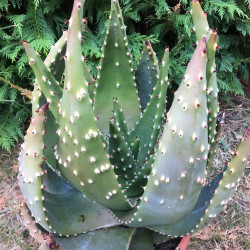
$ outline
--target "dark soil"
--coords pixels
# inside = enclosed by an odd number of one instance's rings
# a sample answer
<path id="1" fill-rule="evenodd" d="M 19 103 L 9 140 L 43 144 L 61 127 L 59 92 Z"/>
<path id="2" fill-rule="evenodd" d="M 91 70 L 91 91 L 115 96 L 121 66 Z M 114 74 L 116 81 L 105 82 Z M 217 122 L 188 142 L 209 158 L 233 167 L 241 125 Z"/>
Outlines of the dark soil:
<path id="1" fill-rule="evenodd" d="M 176 250 L 181 240 L 181 238 L 177 238 L 173 239 L 163 243 L 155 245 L 154 248 L 155 246 L 155 250 Z"/>

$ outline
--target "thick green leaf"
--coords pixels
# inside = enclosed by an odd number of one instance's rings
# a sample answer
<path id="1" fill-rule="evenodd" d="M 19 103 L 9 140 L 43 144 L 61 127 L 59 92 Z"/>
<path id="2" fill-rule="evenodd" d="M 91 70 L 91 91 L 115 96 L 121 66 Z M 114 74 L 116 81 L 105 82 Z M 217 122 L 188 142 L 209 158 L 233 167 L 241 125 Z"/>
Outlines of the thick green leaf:
<path id="1" fill-rule="evenodd" d="M 113 99 L 117 98 L 123 110 L 126 121 L 129 129 L 132 129 L 139 118 L 140 113 L 139 100 L 136 88 L 135 77 L 133 71 L 132 63 L 130 56 L 125 29 L 126 29 L 123 20 L 122 14 L 118 0 L 114 1 L 111 1 L 111 6 L 110 19 L 107 30 L 107 33 L 102 50 L 102 58 L 100 62 L 96 85 L 96 92 L 94 106 L 95 115 L 99 118 L 98 122 L 98 126 L 105 135 L 108 134 L 109 128 L 109 120 L 112 115 L 111 111 L 113 110 Z"/>
<path id="2" fill-rule="evenodd" d="M 99 249 L 106 250 L 127 250 L 132 236 L 135 230 L 136 229 L 117 227 L 112 228 L 96 230 L 88 233 L 79 235 L 75 237 L 66 238 L 62 238 L 55 235 L 55 240 L 61 244 L 62 244 L 62 249 L 65 250 L 101 250 Z"/>
<path id="3" fill-rule="evenodd" d="M 65 85 L 59 111 L 61 116 L 60 124 L 58 132 L 59 136 L 59 142 L 55 153 L 60 165 L 60 170 L 63 176 L 68 179 L 71 184 L 91 199 L 105 206 L 116 209 L 121 209 L 125 210 L 130 208 L 125 196 L 120 189 L 113 167 L 110 163 L 108 156 L 105 151 L 101 135 L 98 129 L 92 107 L 92 103 L 88 93 L 88 88 L 84 74 L 83 63 L 81 52 L 81 35 L 82 15 L 84 0 L 75 1 L 69 26 L 66 57 Z"/>

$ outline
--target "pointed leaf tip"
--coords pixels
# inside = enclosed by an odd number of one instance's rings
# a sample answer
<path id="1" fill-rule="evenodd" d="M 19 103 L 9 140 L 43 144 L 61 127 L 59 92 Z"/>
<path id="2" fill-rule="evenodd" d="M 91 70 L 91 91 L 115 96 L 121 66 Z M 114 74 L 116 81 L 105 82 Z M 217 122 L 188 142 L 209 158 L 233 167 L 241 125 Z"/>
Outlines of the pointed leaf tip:
<path id="1" fill-rule="evenodd" d="M 87 24 L 88 23 L 88 19 L 87 18 L 83 18 L 83 24 Z"/>
<path id="2" fill-rule="evenodd" d="M 147 46 L 151 46 L 150 40 L 146 39 L 148 40 L 145 40 L 145 45 Z"/>
<path id="3" fill-rule="evenodd" d="M 42 106 L 39 110 L 38 113 L 45 113 L 49 108 L 49 104 L 51 103 L 48 102 Z"/>

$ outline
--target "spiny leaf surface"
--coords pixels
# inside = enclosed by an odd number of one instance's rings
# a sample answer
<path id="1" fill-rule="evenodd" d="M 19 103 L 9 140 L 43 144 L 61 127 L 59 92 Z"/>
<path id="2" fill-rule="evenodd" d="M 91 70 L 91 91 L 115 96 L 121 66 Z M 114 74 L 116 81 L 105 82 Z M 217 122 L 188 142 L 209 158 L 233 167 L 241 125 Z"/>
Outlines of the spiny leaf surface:
<path id="1" fill-rule="evenodd" d="M 69 22 L 69 27 L 66 58 L 66 70 L 65 85 L 61 102 L 60 109 L 61 120 L 58 132 L 59 136 L 59 142 L 55 153 L 61 167 L 62 175 L 66 177 L 74 187 L 81 191 L 92 200 L 97 201 L 101 204 L 106 206 L 118 209 L 129 209 L 129 205 L 124 195 L 121 191 L 115 175 L 114 170 L 110 163 L 103 144 L 100 133 L 97 127 L 95 118 L 92 107 L 92 103 L 89 97 L 86 81 L 83 68 L 83 62 L 81 54 L 81 30 L 82 10 L 84 1 L 79 1 L 75 0 L 74 6 L 71 18 Z"/>
<path id="2" fill-rule="evenodd" d="M 105 207 L 101 206 L 100 204 L 96 203 L 89 199 L 80 192 L 67 183 L 63 178 L 59 176 L 52 170 L 48 170 L 50 175 L 50 180 L 47 179 L 47 175 L 44 176 L 44 185 L 48 185 L 46 191 L 42 191 L 45 198 L 44 205 L 47 210 L 46 214 L 49 220 L 53 230 L 55 232 L 59 235 L 72 235 L 84 233 L 96 229 L 105 227 L 106 228 L 118 225 L 118 223 Z"/>
<path id="3" fill-rule="evenodd" d="M 105 135 L 108 134 L 109 127 L 108 126 L 110 118 L 112 115 L 113 103 L 113 99 L 117 98 L 124 112 L 125 119 L 129 129 L 132 129 L 139 118 L 140 111 L 139 102 L 133 70 L 132 63 L 129 52 L 127 39 L 125 31 L 125 24 L 124 26 L 122 15 L 118 1 L 118 0 L 114 1 L 111 1 L 111 8 L 110 19 L 107 30 L 107 33 L 102 50 L 102 57 L 100 62 L 96 85 L 96 92 L 94 106 L 95 115 L 99 118 L 98 122 L 98 126 Z"/>
<path id="4" fill-rule="evenodd" d="M 26 51 L 27 55 L 29 59 L 29 62 L 35 74 L 39 87 L 49 103 L 50 103 L 50 107 L 51 111 L 56 119 L 59 120 L 58 106 L 58 102 L 62 95 L 62 90 L 58 83 L 52 74 L 43 62 L 41 58 L 27 42 L 24 42 L 23 45 Z"/>
<path id="5" fill-rule="evenodd" d="M 49 225 L 44 212 L 43 189 L 42 175 L 44 174 L 42 167 L 43 159 L 43 150 L 44 146 L 43 135 L 45 112 L 48 108 L 48 105 L 44 105 L 38 112 L 32 120 L 23 144 L 22 145 L 22 150 L 19 157 L 19 176 L 18 176 L 20 188 L 28 206 L 32 214 L 36 218 L 36 222 L 39 222 L 42 227 L 47 230 L 50 231 Z"/>
<path id="6" fill-rule="evenodd" d="M 206 42 L 204 38 L 199 43 L 189 64 L 181 86 L 175 93 L 175 97 L 167 118 L 167 122 L 164 129 L 156 154 L 151 174 L 148 178 L 148 182 L 143 195 L 141 203 L 132 224 L 138 226 L 147 226 L 173 224 L 182 218 L 193 209 L 194 205 L 198 198 L 199 193 L 201 189 L 201 185 L 205 180 L 205 171 L 207 159 L 208 146 L 207 131 L 207 116 L 206 93 Z"/>

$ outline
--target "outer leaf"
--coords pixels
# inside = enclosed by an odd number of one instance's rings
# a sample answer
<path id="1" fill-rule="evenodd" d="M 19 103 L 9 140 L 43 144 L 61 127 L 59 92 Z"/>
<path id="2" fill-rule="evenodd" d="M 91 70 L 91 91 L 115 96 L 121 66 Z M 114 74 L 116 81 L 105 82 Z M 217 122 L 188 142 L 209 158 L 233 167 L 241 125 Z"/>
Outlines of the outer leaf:
<path id="1" fill-rule="evenodd" d="M 118 223 L 108 211 L 107 209 L 83 196 L 82 193 L 77 190 L 60 177 L 44 163 L 43 166 L 43 173 L 38 176 L 39 172 L 36 172 L 36 178 L 33 177 L 35 171 L 38 171 L 35 164 L 35 161 L 29 160 L 29 165 L 24 165 L 25 161 L 20 161 L 21 165 L 19 177 L 21 189 L 28 205 L 37 223 L 38 223 L 44 228 L 49 231 L 57 232 L 58 234 L 67 235 L 73 235 L 104 227 L 108 227 L 118 225 Z M 46 187 L 46 191 L 40 187 Z M 39 166 L 40 170 L 42 166 Z M 46 174 L 42 176 L 44 172 Z"/>
<path id="2" fill-rule="evenodd" d="M 65 86 L 61 103 L 60 111 L 61 117 L 60 126 L 58 131 L 60 142 L 57 147 L 56 156 L 61 166 L 61 172 L 70 182 L 75 187 L 87 196 L 105 206 L 120 209 L 129 209 L 129 205 L 124 195 L 121 191 L 114 172 L 104 148 L 102 140 L 96 124 L 96 119 L 93 113 L 92 107 L 87 88 L 86 81 L 84 76 L 83 63 L 81 55 L 81 27 L 82 13 L 84 1 L 75 0 L 72 15 L 70 20 L 68 38 L 66 57 L 66 71 Z M 77 37 L 80 39 L 75 39 Z"/>
<path id="3" fill-rule="evenodd" d="M 230 199 L 231 196 L 237 187 L 237 183 L 242 175 L 247 165 L 247 160 L 250 155 L 249 146 L 250 148 L 250 129 L 247 129 L 244 136 L 243 140 L 240 144 L 236 152 L 237 155 L 233 158 L 229 164 L 224 168 L 223 173 L 219 173 L 216 178 L 215 178 L 201 190 L 201 192 L 195 206 L 191 213 L 179 222 L 175 224 L 167 226 L 156 227 L 152 227 L 151 229 L 158 232 L 172 236 L 182 236 L 190 234 L 200 230 L 208 224 L 208 222 L 222 211 L 224 207 Z"/>
<path id="4" fill-rule="evenodd" d="M 64 31 L 62 36 L 58 41 L 57 43 L 52 46 L 50 51 L 44 62 L 44 65 L 51 70 L 52 75 L 54 76 L 57 81 L 60 81 L 63 73 L 64 71 L 64 60 L 61 54 L 65 54 L 66 45 L 67 33 L 68 32 Z M 41 103 L 43 104 L 39 105 L 41 93 L 39 86 L 38 80 L 36 78 L 34 85 L 34 89 L 32 95 L 32 111 L 33 117 L 38 108 L 42 106 L 46 101 Z"/>
<path id="5" fill-rule="evenodd" d="M 52 74 L 43 62 L 41 58 L 40 57 L 27 42 L 24 42 L 23 45 L 25 49 L 29 59 L 30 64 L 36 76 L 39 86 L 39 87 L 45 96 L 47 100 L 50 104 L 50 108 L 55 118 L 59 121 L 58 104 L 58 102 L 62 95 L 62 90 L 58 83 Z"/>
<path id="6" fill-rule="evenodd" d="M 223 177 L 223 173 L 219 173 L 217 177 L 212 180 L 209 184 L 202 188 L 198 199 L 191 213 L 189 214 L 180 221 L 178 223 L 166 226 L 154 227 L 150 227 L 150 229 L 156 232 L 158 232 L 162 234 L 167 235 L 170 237 L 174 237 L 187 235 L 194 232 L 195 227 L 203 216 L 208 206 L 210 201 L 214 195 L 214 193 L 218 186 L 218 184 L 222 178 Z"/>
<path id="7" fill-rule="evenodd" d="M 207 127 L 206 120 L 207 122 L 206 89 L 206 42 L 204 38 L 199 43 L 189 64 L 183 82 L 175 94 L 175 98 L 168 114 L 167 122 L 157 152 L 151 175 L 149 176 L 147 185 L 144 192 L 141 203 L 132 224 L 138 226 L 147 226 L 172 224 L 178 221 L 190 212 L 198 198 L 199 193 L 201 189 L 201 183 L 204 183 L 208 148 Z"/>
<path id="8" fill-rule="evenodd" d="M 54 194 L 44 191 L 44 195 L 45 199 L 44 204 L 48 212 L 46 212 L 47 217 L 48 217 L 53 230 L 55 232 L 59 235 L 73 235 L 87 232 L 96 229 L 105 227 L 106 228 L 119 224 L 109 212 L 103 207 L 97 203 L 95 203 L 86 197 L 84 198 L 81 192 L 73 188 L 63 193 L 59 194 Z"/>
<path id="9" fill-rule="evenodd" d="M 195 232 L 203 228 L 208 224 L 210 219 L 216 217 L 224 208 L 230 199 L 237 187 L 237 183 L 239 183 L 242 176 L 247 165 L 247 162 L 250 156 L 250 128 L 247 128 L 242 140 L 235 154 L 235 155 L 229 163 L 221 181 L 220 182 L 215 194 L 210 202 L 210 203 L 204 214 L 200 223 L 196 225 Z"/>
<path id="10" fill-rule="evenodd" d="M 22 145 L 22 150 L 19 157 L 19 176 L 18 176 L 20 188 L 33 217 L 35 217 L 37 223 L 38 221 L 42 227 L 49 231 L 50 229 L 47 219 L 44 212 L 44 204 L 42 190 L 43 186 L 42 179 L 43 171 L 42 167 L 43 159 L 43 146 L 44 148 L 43 135 L 45 113 L 48 108 L 48 103 L 41 108 L 37 114 L 32 120 L 23 144 Z"/>
<path id="11" fill-rule="evenodd" d="M 96 250 L 100 249 L 105 250 L 111 250 L 111 249 L 115 250 L 119 249 L 120 250 L 127 250 L 132 236 L 135 230 L 136 229 L 128 228 L 115 227 L 108 229 L 101 229 L 74 237 L 67 238 L 55 237 L 56 241 L 63 245 L 63 249 L 80 250 Z"/>
<path id="12" fill-rule="evenodd" d="M 106 134 L 108 134 L 108 124 L 112 114 L 111 112 L 113 108 L 113 99 L 117 98 L 124 112 L 125 118 L 129 129 L 133 128 L 138 120 L 140 112 L 139 101 L 136 88 L 135 77 L 133 72 L 132 63 L 128 49 L 128 45 L 121 10 L 119 6 L 118 0 L 111 0 L 111 7 L 110 20 L 108 25 L 107 34 L 102 51 L 102 58 L 100 62 L 96 86 L 97 86 L 94 107 L 95 115 L 99 118 L 98 123 L 98 127 Z"/>

